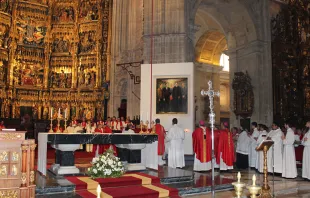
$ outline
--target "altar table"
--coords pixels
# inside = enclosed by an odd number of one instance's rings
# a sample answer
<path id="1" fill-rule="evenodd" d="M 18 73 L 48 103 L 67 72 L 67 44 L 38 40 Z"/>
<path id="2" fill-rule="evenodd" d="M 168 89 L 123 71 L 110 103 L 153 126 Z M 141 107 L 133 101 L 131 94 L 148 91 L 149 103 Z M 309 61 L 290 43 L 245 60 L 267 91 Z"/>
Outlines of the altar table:
<path id="1" fill-rule="evenodd" d="M 56 167 L 58 174 L 64 175 L 67 174 L 76 174 L 80 171 L 75 167 L 74 160 L 74 151 L 78 149 L 80 144 L 146 144 L 145 148 L 141 149 L 141 163 L 145 165 L 145 167 L 153 169 L 158 170 L 158 161 L 157 150 L 158 142 L 157 144 L 158 135 L 144 134 L 81 134 L 43 133 L 39 133 L 38 142 L 38 171 L 45 175 L 46 175 L 47 155 L 47 144 L 51 144 L 52 147 L 56 149 L 56 159 L 54 167 Z"/>

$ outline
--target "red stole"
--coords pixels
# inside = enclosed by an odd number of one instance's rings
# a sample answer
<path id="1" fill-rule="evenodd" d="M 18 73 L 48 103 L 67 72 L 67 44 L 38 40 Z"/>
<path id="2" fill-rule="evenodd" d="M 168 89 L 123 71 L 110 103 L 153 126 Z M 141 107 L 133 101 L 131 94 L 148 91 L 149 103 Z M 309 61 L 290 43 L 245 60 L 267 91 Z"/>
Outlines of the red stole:
<path id="1" fill-rule="evenodd" d="M 196 158 L 201 162 L 203 163 L 211 161 L 212 157 L 211 156 L 211 143 L 212 145 L 211 138 L 211 133 L 209 129 L 205 128 L 205 137 L 204 134 L 204 129 L 202 128 L 198 128 L 193 132 L 192 136 L 193 140 L 193 149 L 196 155 Z"/>
<path id="2" fill-rule="evenodd" d="M 158 135 L 158 155 L 163 155 L 165 151 L 165 144 L 164 142 L 166 133 L 164 127 L 161 125 L 160 124 L 156 124 L 155 127 L 156 134 Z"/>
<path id="3" fill-rule="evenodd" d="M 216 158 L 218 165 L 220 162 L 220 156 L 222 152 L 222 158 L 226 165 L 229 166 L 233 166 L 234 160 L 235 159 L 234 152 L 234 147 L 233 138 L 231 132 L 227 129 L 223 130 L 222 129 L 220 135 L 219 140 L 217 156 L 217 160 Z"/>

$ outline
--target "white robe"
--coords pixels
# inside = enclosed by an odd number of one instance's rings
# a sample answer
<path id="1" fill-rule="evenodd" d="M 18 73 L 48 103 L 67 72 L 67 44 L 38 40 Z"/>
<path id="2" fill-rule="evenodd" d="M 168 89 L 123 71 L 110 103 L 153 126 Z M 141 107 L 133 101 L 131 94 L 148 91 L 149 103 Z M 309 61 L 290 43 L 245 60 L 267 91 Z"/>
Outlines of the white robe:
<path id="1" fill-rule="evenodd" d="M 283 145 L 281 137 L 283 136 L 283 133 L 280 128 L 276 130 L 272 130 L 269 132 L 267 137 L 270 137 L 273 142 L 274 140 L 274 144 L 268 151 L 267 156 L 268 172 L 273 172 L 273 165 L 274 167 L 274 172 L 277 173 L 282 173 L 282 167 L 283 155 L 282 153 Z"/>
<path id="2" fill-rule="evenodd" d="M 168 132 L 165 139 L 166 145 L 168 152 L 168 166 L 172 168 L 177 168 L 177 167 L 181 168 L 185 166 L 184 151 L 184 144 L 185 134 L 184 130 L 177 126 L 178 125 L 173 125 L 171 129 Z"/>
<path id="3" fill-rule="evenodd" d="M 295 139 L 293 130 L 290 128 L 287 129 L 286 139 L 283 140 L 283 146 L 284 144 L 283 153 L 283 166 L 282 177 L 289 178 L 296 178 L 297 176 L 296 160 L 295 156 L 295 152 L 294 143 Z"/>
<path id="4" fill-rule="evenodd" d="M 310 129 L 305 135 L 303 138 L 302 144 L 304 145 L 303 157 L 302 168 L 302 177 L 308 179 L 310 179 Z M 306 141 L 304 141 L 305 136 L 306 137 L 309 139 Z"/>
<path id="5" fill-rule="evenodd" d="M 247 132 L 245 131 L 244 131 L 240 133 L 237 141 L 237 145 L 236 152 L 244 155 L 248 155 L 249 153 L 249 146 L 251 142 L 251 140 L 248 136 Z"/>
<path id="6" fill-rule="evenodd" d="M 256 169 L 261 173 L 263 172 L 264 162 L 264 156 L 263 151 L 257 151 L 258 153 L 256 161 Z M 267 136 L 268 133 L 264 130 L 265 131 L 261 131 L 258 138 L 257 142 L 256 147 L 260 145 L 259 144 L 265 140 L 266 140 Z M 264 136 L 266 137 L 263 137 Z"/>
<path id="7" fill-rule="evenodd" d="M 250 138 L 251 138 L 251 142 L 249 146 L 249 166 L 251 167 L 255 167 L 257 155 L 257 151 L 255 150 L 256 148 L 256 142 L 258 141 L 253 138 L 258 138 L 259 134 L 258 130 L 256 129 L 258 128 L 255 128 Z"/>

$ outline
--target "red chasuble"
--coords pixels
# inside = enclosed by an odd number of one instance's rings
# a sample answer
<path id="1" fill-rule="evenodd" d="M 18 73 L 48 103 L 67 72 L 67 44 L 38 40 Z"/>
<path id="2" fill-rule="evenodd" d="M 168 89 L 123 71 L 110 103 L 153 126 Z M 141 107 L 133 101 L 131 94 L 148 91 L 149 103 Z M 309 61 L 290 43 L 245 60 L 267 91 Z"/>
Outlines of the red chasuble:
<path id="1" fill-rule="evenodd" d="M 104 144 L 106 145 L 101 145 L 103 149 L 102 153 L 103 153 L 111 147 L 109 146 L 112 146 L 114 151 L 114 155 L 117 156 L 117 150 L 115 145 L 109 144 Z M 112 129 L 107 126 L 106 125 L 103 129 L 103 133 L 107 133 L 110 134 L 112 133 Z"/>
<path id="2" fill-rule="evenodd" d="M 220 155 L 222 152 L 222 158 L 224 162 L 227 166 L 233 166 L 235 156 L 234 155 L 234 147 L 233 138 L 231 132 L 227 129 L 223 130 L 222 129 L 220 135 L 219 140 L 217 156 L 217 160 L 216 158 L 218 165 L 220 162 Z"/>
<path id="3" fill-rule="evenodd" d="M 103 146 L 105 145 L 100 145 L 94 144 L 93 147 L 93 153 L 96 154 L 97 146 L 99 146 L 98 150 L 98 154 L 102 154 L 103 152 Z M 96 128 L 95 131 L 95 133 L 103 133 L 103 130 L 101 129 Z"/>
<path id="4" fill-rule="evenodd" d="M 198 128 L 193 132 L 192 136 L 193 142 L 193 149 L 196 155 L 196 158 L 202 163 L 208 162 L 211 161 L 211 151 L 212 147 L 211 136 L 211 132 L 209 129 L 205 128 L 206 132 L 204 136 L 204 132 L 203 128 Z"/>
<path id="5" fill-rule="evenodd" d="M 163 155 L 165 151 L 165 144 L 164 142 L 166 133 L 164 127 L 161 125 L 160 124 L 156 124 L 155 127 L 156 134 L 158 135 L 158 155 Z"/>

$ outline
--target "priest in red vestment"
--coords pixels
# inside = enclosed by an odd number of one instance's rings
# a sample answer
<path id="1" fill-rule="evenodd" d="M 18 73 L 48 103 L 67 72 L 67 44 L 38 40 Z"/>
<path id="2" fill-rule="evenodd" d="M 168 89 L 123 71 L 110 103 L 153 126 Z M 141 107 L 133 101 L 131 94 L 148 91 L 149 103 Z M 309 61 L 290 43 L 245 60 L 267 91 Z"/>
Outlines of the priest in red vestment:
<path id="1" fill-rule="evenodd" d="M 94 144 L 93 147 L 93 153 L 96 157 L 97 156 L 103 153 L 103 148 L 104 148 L 103 146 L 105 145 L 100 145 Z M 95 130 L 95 133 L 103 133 L 103 130 L 102 125 L 99 124 Z"/>
<path id="2" fill-rule="evenodd" d="M 219 140 L 217 155 L 217 163 L 221 164 L 220 165 L 220 170 L 229 170 L 233 169 L 233 164 L 235 160 L 234 151 L 234 144 L 232 135 L 230 131 L 229 130 L 229 126 L 227 122 L 223 122 L 225 123 L 222 123 L 222 129 L 220 133 Z"/>
<path id="3" fill-rule="evenodd" d="M 101 146 L 103 147 L 102 153 L 103 153 L 111 147 L 112 147 L 114 151 L 114 155 L 117 156 L 117 149 L 115 145 L 109 144 L 105 144 Z M 108 125 L 104 125 L 103 128 L 103 133 L 105 133 L 112 134 L 112 130 L 109 125 L 109 123 L 106 124 Z"/>
<path id="4" fill-rule="evenodd" d="M 165 142 L 164 142 L 165 140 L 166 132 L 164 128 L 160 123 L 160 119 L 156 119 L 155 122 L 155 131 L 158 136 L 158 163 L 159 165 L 163 165 L 165 164 L 165 160 L 164 162 L 163 157 L 165 153 Z"/>
<path id="5" fill-rule="evenodd" d="M 193 143 L 193 150 L 195 154 L 194 165 L 194 171 L 207 171 L 211 169 L 211 158 L 212 160 L 211 153 L 212 152 L 211 131 L 205 126 L 205 122 L 201 120 L 199 123 L 199 127 L 194 131 L 192 135 Z"/>

